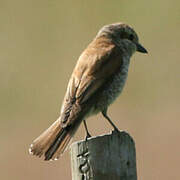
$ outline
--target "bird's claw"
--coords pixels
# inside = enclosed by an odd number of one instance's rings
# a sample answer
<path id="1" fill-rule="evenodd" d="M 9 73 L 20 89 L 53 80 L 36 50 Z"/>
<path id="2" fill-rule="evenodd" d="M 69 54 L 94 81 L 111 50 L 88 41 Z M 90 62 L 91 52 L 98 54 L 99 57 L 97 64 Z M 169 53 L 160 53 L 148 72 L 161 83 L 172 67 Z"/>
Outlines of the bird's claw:
<path id="1" fill-rule="evenodd" d="M 85 139 L 86 142 L 88 139 L 89 138 L 92 136 L 88 133 L 87 132 Z"/>

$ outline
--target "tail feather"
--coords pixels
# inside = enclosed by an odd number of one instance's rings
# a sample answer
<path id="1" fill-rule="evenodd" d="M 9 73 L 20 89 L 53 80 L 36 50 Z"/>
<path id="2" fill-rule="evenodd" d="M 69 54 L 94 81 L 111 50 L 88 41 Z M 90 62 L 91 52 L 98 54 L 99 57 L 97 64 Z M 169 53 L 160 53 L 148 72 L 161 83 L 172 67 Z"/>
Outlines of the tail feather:
<path id="1" fill-rule="evenodd" d="M 34 141 L 31 145 L 29 149 L 30 154 L 35 155 L 40 157 L 43 156 L 45 157 L 45 160 L 54 160 L 59 158 L 59 157 L 65 150 L 73 136 L 77 128 L 76 128 L 77 126 L 71 126 L 64 127 L 66 128 L 61 127 L 60 119 L 59 119 L 53 123 L 49 128 L 36 139 Z"/>
<path id="2" fill-rule="evenodd" d="M 64 129 L 61 129 L 61 130 L 57 135 L 54 141 L 45 153 L 45 160 L 49 160 L 52 159 L 53 156 L 59 147 L 61 149 L 62 144 L 66 142 L 65 140 L 68 138 L 68 139 L 72 137 L 66 135 L 68 135 L 68 131 L 65 127 Z M 62 151 L 61 153 L 63 153 Z"/>
<path id="3" fill-rule="evenodd" d="M 58 149 L 56 151 L 52 157 L 52 159 L 56 160 L 59 159 L 60 155 L 62 155 L 62 153 L 66 150 L 72 139 L 72 136 L 74 135 L 67 134 L 63 141 L 60 145 Z"/>

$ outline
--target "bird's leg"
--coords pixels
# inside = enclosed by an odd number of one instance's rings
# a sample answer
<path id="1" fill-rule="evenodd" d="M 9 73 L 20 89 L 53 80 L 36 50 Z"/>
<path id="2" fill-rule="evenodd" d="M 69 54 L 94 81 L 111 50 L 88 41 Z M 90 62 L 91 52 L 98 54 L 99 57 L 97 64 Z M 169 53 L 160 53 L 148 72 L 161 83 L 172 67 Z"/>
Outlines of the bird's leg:
<path id="1" fill-rule="evenodd" d="M 84 125 L 86 133 L 86 136 L 85 140 L 88 141 L 86 140 L 92 136 L 90 134 L 87 127 L 86 120 L 83 120 Z"/>
<path id="2" fill-rule="evenodd" d="M 107 109 L 106 109 L 102 111 L 102 114 L 108 121 L 112 126 L 114 129 L 114 130 L 119 132 L 119 130 L 111 120 L 108 116 L 107 113 Z"/>

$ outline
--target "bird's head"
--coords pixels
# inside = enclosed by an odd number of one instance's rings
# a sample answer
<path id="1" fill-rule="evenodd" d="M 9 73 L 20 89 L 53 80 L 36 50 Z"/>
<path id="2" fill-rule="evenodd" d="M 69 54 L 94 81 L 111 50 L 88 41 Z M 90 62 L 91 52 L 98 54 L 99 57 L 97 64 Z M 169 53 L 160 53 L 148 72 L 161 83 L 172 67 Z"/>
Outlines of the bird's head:
<path id="1" fill-rule="evenodd" d="M 104 36 L 108 37 L 109 38 L 116 44 L 120 46 L 126 50 L 131 52 L 132 54 L 136 51 L 143 53 L 147 53 L 147 50 L 139 43 L 139 39 L 137 34 L 134 30 L 133 28 L 126 24 L 122 23 L 116 23 L 114 24 L 106 25 L 100 29 L 100 30 L 97 35 L 97 37 Z"/>

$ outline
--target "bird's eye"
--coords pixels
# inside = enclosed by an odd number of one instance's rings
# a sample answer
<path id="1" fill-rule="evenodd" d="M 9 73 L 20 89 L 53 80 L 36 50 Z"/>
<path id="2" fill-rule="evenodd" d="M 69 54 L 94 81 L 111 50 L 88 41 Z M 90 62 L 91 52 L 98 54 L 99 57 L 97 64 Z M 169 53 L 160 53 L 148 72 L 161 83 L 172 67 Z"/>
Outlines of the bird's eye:
<path id="1" fill-rule="evenodd" d="M 129 39 L 130 40 L 132 41 L 134 38 L 133 34 L 130 34 Z"/>

